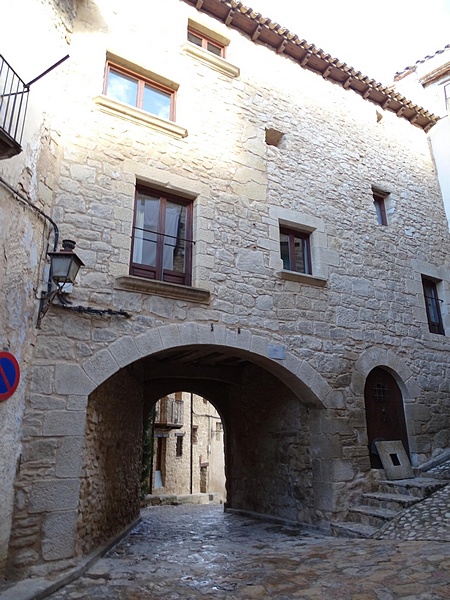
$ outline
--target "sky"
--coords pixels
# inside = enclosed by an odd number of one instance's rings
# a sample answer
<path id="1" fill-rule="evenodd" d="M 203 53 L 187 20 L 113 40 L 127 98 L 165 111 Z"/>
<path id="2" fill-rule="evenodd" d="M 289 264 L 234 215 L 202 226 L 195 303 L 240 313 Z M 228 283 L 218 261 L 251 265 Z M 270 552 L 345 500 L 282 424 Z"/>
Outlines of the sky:
<path id="1" fill-rule="evenodd" d="M 450 42 L 450 0 L 344 0 L 243 0 L 243 4 L 267 17 L 330 54 L 379 82 L 389 85 L 393 80 L 394 74 L 413 64 L 427 55 L 433 54 Z"/>

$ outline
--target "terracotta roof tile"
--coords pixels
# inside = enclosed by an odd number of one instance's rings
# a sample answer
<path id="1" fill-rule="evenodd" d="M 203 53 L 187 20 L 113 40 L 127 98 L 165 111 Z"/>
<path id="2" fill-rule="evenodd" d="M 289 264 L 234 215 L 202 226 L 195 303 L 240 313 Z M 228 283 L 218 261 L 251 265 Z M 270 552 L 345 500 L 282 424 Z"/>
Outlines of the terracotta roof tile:
<path id="1" fill-rule="evenodd" d="M 241 1 L 233 0 L 182 0 L 196 7 L 200 11 L 208 14 L 245 34 L 255 43 L 265 45 L 297 62 L 301 67 L 315 72 L 323 77 L 357 93 L 367 100 L 395 113 L 400 117 L 427 131 L 438 121 L 438 117 L 412 103 L 390 87 L 385 86 L 350 66 L 304 40 L 284 27 L 246 6 Z M 450 44 L 441 50 L 434 54 L 441 53 L 450 48 Z M 427 57 L 418 63 L 427 60 L 432 57 Z M 409 66 L 406 70 L 414 68 Z"/>

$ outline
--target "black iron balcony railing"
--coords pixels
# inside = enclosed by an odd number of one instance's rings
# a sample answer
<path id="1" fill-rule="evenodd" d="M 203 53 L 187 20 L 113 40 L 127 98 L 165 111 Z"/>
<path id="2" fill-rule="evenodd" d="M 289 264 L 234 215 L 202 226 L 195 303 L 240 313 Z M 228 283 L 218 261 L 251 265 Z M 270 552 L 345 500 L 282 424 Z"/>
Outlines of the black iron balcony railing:
<path id="1" fill-rule="evenodd" d="M 29 85 L 24 83 L 18 75 L 5 59 L 0 54 L 0 159 L 12 157 L 20 152 L 28 101 Z"/>

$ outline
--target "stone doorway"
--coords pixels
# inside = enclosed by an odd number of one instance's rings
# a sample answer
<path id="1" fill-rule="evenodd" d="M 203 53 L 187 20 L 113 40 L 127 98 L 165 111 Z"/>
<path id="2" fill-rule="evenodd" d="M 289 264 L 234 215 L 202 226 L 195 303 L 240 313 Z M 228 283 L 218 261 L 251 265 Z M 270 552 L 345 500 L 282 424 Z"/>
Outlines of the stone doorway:
<path id="1" fill-rule="evenodd" d="M 380 367 L 375 367 L 367 377 L 364 391 L 369 453 L 372 468 L 381 469 L 382 464 L 375 446 L 375 441 L 390 441 L 401 440 L 409 457 L 409 447 L 402 393 L 394 377 L 386 370 Z"/>

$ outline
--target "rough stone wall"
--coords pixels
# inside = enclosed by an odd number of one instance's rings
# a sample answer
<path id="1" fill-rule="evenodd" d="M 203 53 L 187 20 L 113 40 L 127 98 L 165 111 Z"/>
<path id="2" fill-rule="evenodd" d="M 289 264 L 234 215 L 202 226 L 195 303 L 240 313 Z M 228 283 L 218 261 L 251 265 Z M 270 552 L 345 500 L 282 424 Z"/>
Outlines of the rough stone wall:
<path id="1" fill-rule="evenodd" d="M 148 36 L 148 22 L 155 22 L 154 4 L 133 1 L 124 6 L 104 5 L 101 16 L 88 2 L 81 7 L 72 40 L 70 66 L 60 74 L 67 93 L 57 111 L 50 101 L 60 139 L 51 164 L 55 208 L 52 216 L 61 226 L 63 237 L 74 238 L 84 264 L 71 299 L 98 308 L 123 308 L 133 315 L 129 320 L 68 314 L 55 306 L 46 317 L 37 341 L 30 375 L 24 439 L 26 459 L 18 479 L 17 536 L 25 536 L 27 515 L 41 506 L 42 490 L 64 490 L 67 510 L 75 510 L 78 502 L 78 475 L 75 468 L 57 475 L 39 470 L 28 450 L 41 443 L 55 462 L 59 451 L 51 439 L 67 435 L 61 424 L 70 422 L 80 437 L 84 434 L 86 395 L 123 365 L 173 345 L 187 343 L 180 333 L 182 326 L 199 333 L 194 342 L 227 345 L 228 336 L 254 354 L 261 346 L 269 362 L 268 340 L 286 351 L 287 358 L 274 359 L 289 370 L 297 362 L 306 387 L 324 391 L 311 419 L 312 472 L 319 484 L 314 489 L 314 508 L 330 515 L 343 508 L 342 503 L 368 469 L 363 391 L 368 366 L 386 365 L 398 376 L 404 396 L 413 461 L 418 463 L 449 446 L 449 360 L 446 337 L 429 334 L 420 278 L 422 273 L 440 280 L 444 321 L 449 332 L 449 234 L 425 133 L 388 112 L 378 123 L 375 107 L 357 95 L 332 84 L 176 0 L 158 4 L 158 27 Z M 139 182 L 194 198 L 194 286 L 210 290 L 211 303 L 202 305 L 182 296 L 177 299 L 146 289 L 125 290 L 118 278 L 128 275 L 135 186 Z M 177 83 L 177 124 L 187 129 L 187 137 L 176 137 L 125 116 L 104 111 L 93 99 L 102 93 L 107 50 Z M 185 53 L 187 19 L 200 20 L 230 39 L 226 60 L 240 67 L 241 74 L 234 79 Z M 285 277 L 279 254 L 279 223 L 306 226 L 312 233 L 313 278 Z M 390 191 L 389 226 L 381 228 L 376 222 L 371 186 Z M 30 561 L 64 559 L 64 551 L 35 549 L 36 536 L 23 550 L 33 549 Z M 303 514 L 300 498 L 288 494 L 286 507 L 277 507 L 278 514 Z M 261 510 L 271 510 L 273 497 L 242 498 L 242 504 Z M 266 126 L 285 133 L 279 147 L 265 145 Z M 284 406 L 290 406 L 303 432 L 304 414 L 286 395 Z M 271 410 L 270 415 L 281 432 L 287 419 Z M 290 445 L 283 445 L 282 465 L 290 465 Z M 308 468 L 296 464 L 305 482 L 299 487 L 306 490 Z M 261 448 L 274 465 L 276 456 L 273 447 Z M 46 515 L 58 510 L 49 499 L 45 505 Z M 260 470 L 268 490 L 277 486 Z M 53 531 L 49 516 L 39 528 Z M 331 408 L 325 401 L 331 396 L 341 399 Z"/>
<path id="2" fill-rule="evenodd" d="M 53 243 L 52 229 L 48 222 L 13 194 L 4 184 L 0 183 L 0 324 L 0 350 L 10 352 L 17 358 L 21 371 L 21 381 L 14 395 L 5 402 L 0 402 L 0 578 L 4 571 L 10 534 L 13 505 L 13 489 L 16 472 L 23 457 L 21 436 L 26 439 L 31 431 L 22 425 L 25 402 L 25 392 L 29 377 L 29 370 L 36 334 L 37 303 L 44 277 L 43 267 L 48 239 Z M 30 203 L 49 214 L 52 208 L 56 149 L 59 135 L 50 132 L 44 115 L 49 96 L 58 97 L 53 79 L 49 78 L 46 85 L 33 86 L 29 97 L 27 117 L 22 142 L 23 152 L 13 158 L 0 161 L 0 177 L 11 187 L 29 199 Z M 29 81 L 50 65 L 46 61 L 52 52 L 64 52 L 66 44 L 62 36 L 55 11 L 46 3 L 28 1 L 20 4 L 7 0 L 2 7 L 4 16 L 0 22 L 0 38 L 2 42 L 1 54 L 24 81 Z M 42 36 L 42 26 L 48 31 L 48 35 Z M 16 547 L 23 546 L 23 542 L 15 540 Z M 37 48 L 39 52 L 30 52 L 30 48 Z M 27 44 L 20 43 L 20 39 L 27 39 Z"/>
<path id="3" fill-rule="evenodd" d="M 313 498 L 310 427 L 309 410 L 279 380 L 255 367 L 249 367 L 245 375 L 245 382 L 240 392 L 232 397 L 232 415 L 227 424 L 227 505 L 233 508 L 271 515 L 292 521 L 313 522 L 317 519 L 313 506 Z"/>
<path id="4" fill-rule="evenodd" d="M 79 550 L 84 555 L 118 533 L 139 515 L 140 499 L 139 481 L 142 463 L 142 410 L 143 392 L 141 387 L 123 370 L 94 391 L 89 398 L 87 409 L 85 441 L 83 452 L 78 522 Z"/>

